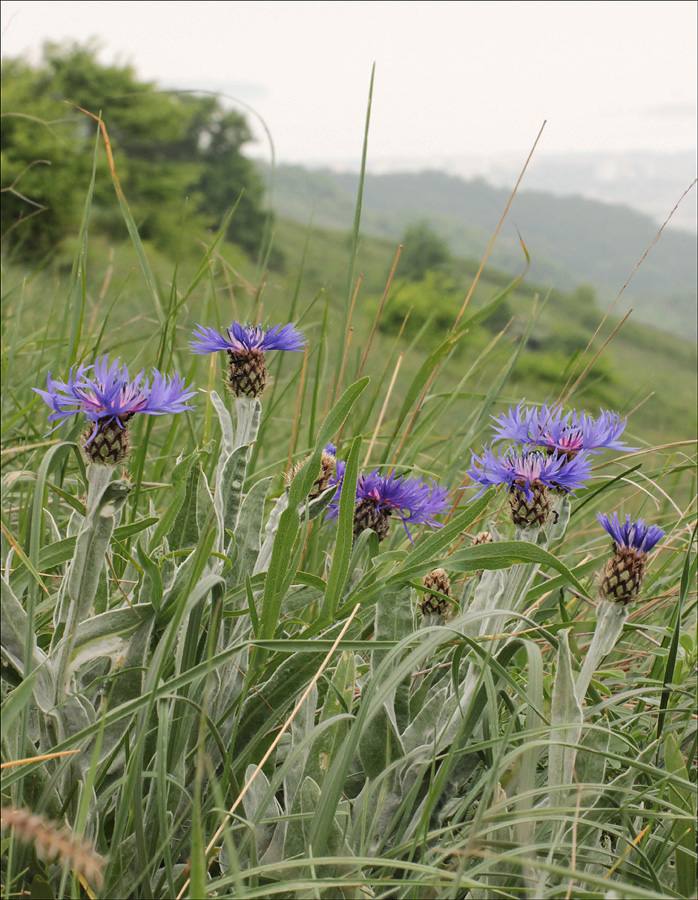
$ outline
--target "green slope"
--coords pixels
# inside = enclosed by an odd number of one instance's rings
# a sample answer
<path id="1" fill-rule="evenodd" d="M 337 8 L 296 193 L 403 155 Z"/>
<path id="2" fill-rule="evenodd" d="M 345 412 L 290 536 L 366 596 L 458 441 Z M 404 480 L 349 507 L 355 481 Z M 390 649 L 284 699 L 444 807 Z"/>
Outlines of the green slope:
<path id="1" fill-rule="evenodd" d="M 492 266 L 514 274 L 520 268 L 521 256 L 517 228 L 533 257 L 529 276 L 538 283 L 569 291 L 583 282 L 595 286 L 604 306 L 612 302 L 657 234 L 658 227 L 651 218 L 624 206 L 609 205 L 579 197 L 560 197 L 522 189 L 516 196 L 491 258 Z M 364 188 L 363 225 L 365 233 L 399 239 L 407 225 L 423 219 L 448 242 L 455 256 L 481 259 L 508 199 L 508 190 L 494 188 L 481 180 L 466 181 L 437 171 L 367 175 Z M 640 266 L 615 309 L 622 315 L 632 306 L 638 319 L 683 336 L 696 336 L 696 266 L 695 239 L 688 233 L 667 229 Z M 351 228 L 358 181 L 357 174 L 305 169 L 298 166 L 279 166 L 275 172 L 271 203 L 279 214 L 304 224 L 312 220 L 317 226 L 342 230 Z"/>

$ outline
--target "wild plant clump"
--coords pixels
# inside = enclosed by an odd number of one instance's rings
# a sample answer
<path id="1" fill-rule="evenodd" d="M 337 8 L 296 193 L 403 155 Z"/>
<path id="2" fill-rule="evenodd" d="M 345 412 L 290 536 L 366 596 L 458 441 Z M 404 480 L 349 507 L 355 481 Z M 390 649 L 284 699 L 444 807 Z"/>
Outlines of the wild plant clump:
<path id="1" fill-rule="evenodd" d="M 391 398 L 401 358 L 387 394 L 381 374 L 373 397 L 363 373 L 373 337 L 352 371 L 348 309 L 334 355 L 326 321 L 266 326 L 235 321 L 223 331 L 198 324 L 187 352 L 176 317 L 185 301 L 156 306 L 160 345 L 151 369 L 131 378 L 127 366 L 77 336 L 44 391 L 25 381 L 27 444 L 38 464 L 13 467 L 4 479 L 2 607 L 4 887 L 7 895 L 160 898 L 199 897 L 430 897 L 691 896 L 695 888 L 695 723 L 690 692 L 697 646 L 684 621 L 696 603 L 691 591 L 694 497 L 685 502 L 686 459 L 626 445 L 627 419 L 609 409 L 593 414 L 561 403 L 502 405 L 510 366 L 486 395 L 434 388 L 440 367 L 477 318 L 496 309 L 513 286 L 457 326 Z M 43 433 L 43 400 L 66 440 Z"/>

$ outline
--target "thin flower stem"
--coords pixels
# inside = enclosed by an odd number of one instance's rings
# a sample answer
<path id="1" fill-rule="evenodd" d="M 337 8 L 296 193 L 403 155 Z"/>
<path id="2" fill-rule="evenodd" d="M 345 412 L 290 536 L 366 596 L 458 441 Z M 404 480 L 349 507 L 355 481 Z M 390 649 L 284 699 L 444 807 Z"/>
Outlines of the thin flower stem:
<path id="1" fill-rule="evenodd" d="M 394 386 L 403 358 L 404 354 L 400 353 L 388 390 L 378 418 L 377 424 L 371 439 L 363 464 L 363 468 L 367 468 L 370 457 L 373 448 L 378 434 L 380 430 L 386 409 L 393 390 Z"/>

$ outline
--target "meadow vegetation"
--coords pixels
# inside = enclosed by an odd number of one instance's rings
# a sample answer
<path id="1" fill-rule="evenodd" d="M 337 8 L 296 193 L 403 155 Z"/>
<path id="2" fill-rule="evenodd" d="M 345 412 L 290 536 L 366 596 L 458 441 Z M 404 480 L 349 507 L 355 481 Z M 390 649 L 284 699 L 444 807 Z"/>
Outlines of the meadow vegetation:
<path id="1" fill-rule="evenodd" d="M 164 97 L 149 87 L 140 99 L 179 116 L 201 157 L 166 164 L 170 137 L 143 160 L 118 125 L 138 108 L 103 97 L 104 128 L 81 112 L 84 144 L 54 162 L 75 221 L 15 210 L 3 224 L 2 405 L 2 878 L 5 897 L 345 897 L 350 898 L 695 897 L 696 729 L 696 596 L 695 345 L 626 321 L 585 374 L 586 367 L 619 323 L 602 315 L 592 287 L 549 293 L 528 282 L 525 247 L 516 278 L 452 255 L 419 222 L 405 235 L 401 258 L 396 241 L 362 238 L 359 200 L 353 232 L 324 231 L 265 215 L 261 197 L 243 218 L 244 156 L 224 214 L 206 214 L 210 145 L 189 129 L 198 115 L 231 116 L 215 106 Z M 15 104 L 38 102 L 26 65 L 13 62 L 9 94 Z M 12 190 L 48 206 L 38 181 L 25 195 L 18 150 Z M 172 187 L 151 197 L 138 186 L 157 183 L 155 165 Z M 56 79 L 75 75 L 54 50 Z M 153 368 L 174 379 L 155 392 Z M 584 483 L 567 494 L 575 465 Z M 499 457 L 499 446 L 533 445 Z M 124 415 L 100 415 L 120 402 Z M 645 525 L 623 530 L 626 516 Z"/>

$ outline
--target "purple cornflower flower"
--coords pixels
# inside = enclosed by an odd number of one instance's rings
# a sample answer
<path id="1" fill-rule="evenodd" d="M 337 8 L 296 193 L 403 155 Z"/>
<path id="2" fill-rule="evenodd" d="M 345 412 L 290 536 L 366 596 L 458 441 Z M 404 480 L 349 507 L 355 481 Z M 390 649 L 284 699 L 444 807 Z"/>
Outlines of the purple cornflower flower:
<path id="1" fill-rule="evenodd" d="M 485 448 L 482 457 L 477 457 L 473 453 L 471 468 L 468 473 L 471 479 L 483 485 L 482 489 L 475 495 L 474 499 L 482 495 L 488 487 L 506 483 L 510 490 L 517 488 L 524 493 L 529 502 L 533 497 L 532 485 L 536 483 L 569 492 L 583 486 L 583 482 L 590 476 L 591 468 L 587 455 L 580 454 L 572 460 L 568 460 L 565 456 L 549 455 L 536 451 L 525 451 L 520 455 L 511 447 L 495 456 L 490 449 Z"/>
<path id="2" fill-rule="evenodd" d="M 407 524 L 427 524 L 434 529 L 442 526 L 434 519 L 435 515 L 445 512 L 448 507 L 448 489 L 438 487 L 434 481 L 427 485 L 419 478 L 410 478 L 406 476 L 382 475 L 377 469 L 370 473 L 360 473 L 357 485 L 354 516 L 354 535 L 358 536 L 366 527 L 376 531 L 380 541 L 387 535 L 390 515 L 394 514 L 401 519 L 410 540 L 412 540 Z M 339 510 L 339 498 L 335 496 L 329 507 L 326 518 L 331 521 L 337 518 Z M 337 462 L 336 483 L 343 483 L 344 465 Z"/>
<path id="3" fill-rule="evenodd" d="M 48 420 L 61 422 L 74 415 L 84 413 L 95 426 L 85 432 L 83 448 L 92 462 L 114 465 L 124 459 L 128 452 L 128 422 L 135 414 L 160 415 L 167 413 L 179 413 L 193 408 L 185 403 L 197 394 L 192 385 L 188 387 L 176 372 L 173 376 L 163 376 L 157 369 L 153 369 L 152 383 L 142 370 L 131 382 L 126 365 L 120 368 L 118 359 L 110 366 L 106 355 L 91 365 L 72 366 L 66 383 L 52 380 L 50 372 L 47 377 L 47 391 L 34 388 L 52 410 Z"/>
<path id="4" fill-rule="evenodd" d="M 261 327 L 235 322 L 227 328 L 227 339 L 219 334 L 215 329 L 199 325 L 194 333 L 196 340 L 190 342 L 194 354 L 212 353 L 221 350 L 243 353 L 253 350 L 262 351 L 276 350 L 299 351 L 305 344 L 304 336 L 291 324 L 270 326 L 265 329 Z"/>
<path id="5" fill-rule="evenodd" d="M 602 526 L 613 539 L 619 548 L 632 550 L 642 553 L 648 553 L 664 535 L 664 530 L 655 525 L 645 526 L 643 518 L 632 522 L 630 514 L 626 515 L 625 524 L 620 524 L 616 511 L 611 515 L 597 513 L 598 520 Z"/>
<path id="6" fill-rule="evenodd" d="M 613 539 L 613 556 L 605 565 L 601 573 L 599 585 L 600 596 L 605 600 L 626 604 L 634 600 L 639 593 L 646 569 L 647 555 L 650 551 L 664 535 L 664 531 L 656 525 L 645 526 L 643 519 L 633 521 L 628 513 L 624 525 L 619 522 L 617 513 L 613 512 L 612 516 L 598 513 L 597 517 L 601 525 Z"/>
<path id="7" fill-rule="evenodd" d="M 472 456 L 472 464 L 468 474 L 472 480 L 484 486 L 474 497 L 480 497 L 488 487 L 503 484 L 508 485 L 512 521 L 519 527 L 542 527 L 554 509 L 549 489 L 571 492 L 581 486 L 591 473 L 590 464 L 586 455 L 581 453 L 572 459 L 555 452 L 551 455 L 537 451 L 524 451 L 520 456 L 512 447 L 500 452 L 498 457 L 485 447 L 482 457 Z"/>
<path id="8" fill-rule="evenodd" d="M 575 410 L 565 414 L 561 406 L 548 407 L 545 403 L 541 408 L 523 408 L 523 400 L 516 408 L 511 407 L 507 415 L 503 413 L 495 419 L 494 440 L 504 439 L 531 446 L 540 446 L 571 459 L 582 451 L 601 453 L 603 449 L 633 450 L 638 448 L 628 447 L 625 442 L 619 440 L 627 422 L 614 412 L 601 410 L 597 419 L 588 416 L 586 412 L 579 413 Z"/>
<path id="9" fill-rule="evenodd" d="M 303 335 L 291 324 L 270 326 L 265 329 L 261 327 L 234 322 L 226 329 L 227 338 L 212 328 L 198 325 L 194 333 L 195 340 L 190 342 L 192 352 L 196 354 L 206 354 L 222 350 L 227 352 L 229 359 L 229 370 L 226 382 L 228 388 L 235 397 L 256 398 L 262 393 L 266 385 L 267 375 L 265 356 L 266 351 L 273 350 L 300 351 L 306 343 Z"/>

